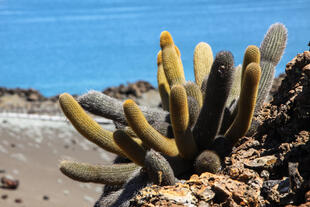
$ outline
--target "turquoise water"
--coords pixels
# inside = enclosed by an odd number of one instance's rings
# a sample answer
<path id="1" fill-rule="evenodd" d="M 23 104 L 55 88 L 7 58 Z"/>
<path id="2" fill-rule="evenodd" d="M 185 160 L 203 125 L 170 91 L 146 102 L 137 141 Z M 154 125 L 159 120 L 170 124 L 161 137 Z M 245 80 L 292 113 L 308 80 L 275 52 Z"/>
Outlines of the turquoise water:
<path id="1" fill-rule="evenodd" d="M 275 1 L 265 0 L 256 1 L 240 0 L 195 1 L 159 0 L 155 1 L 119 0 L 115 1 L 81 0 L 0 0 L 0 86 L 11 87 L 34 88 L 39 90 L 45 95 L 49 96 L 64 92 L 81 94 L 90 89 L 101 90 L 106 87 L 143 79 L 148 81 L 156 86 L 156 55 L 159 49 L 159 36 L 162 30 L 168 30 L 172 35 L 181 52 L 187 80 L 193 80 L 193 51 L 197 43 L 204 41 L 211 45 L 214 53 L 223 50 L 229 50 L 235 55 L 235 64 L 241 64 L 244 50 L 250 44 L 259 45 L 270 24 L 277 22 L 283 22 L 288 29 L 288 44 L 284 55 L 277 68 L 277 73 L 283 72 L 286 63 L 292 59 L 296 54 L 308 49 L 307 45 L 310 40 L 310 0 L 279 0 Z"/>

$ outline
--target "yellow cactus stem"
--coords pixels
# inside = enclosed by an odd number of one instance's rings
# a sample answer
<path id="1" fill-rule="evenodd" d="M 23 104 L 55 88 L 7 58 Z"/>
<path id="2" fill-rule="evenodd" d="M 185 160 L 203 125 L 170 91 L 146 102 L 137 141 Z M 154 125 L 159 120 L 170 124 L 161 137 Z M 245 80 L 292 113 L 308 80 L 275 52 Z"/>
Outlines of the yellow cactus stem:
<path id="1" fill-rule="evenodd" d="M 242 69 L 242 75 L 241 80 L 243 80 L 244 74 L 245 71 L 248 65 L 253 62 L 259 64 L 260 64 L 260 60 L 261 56 L 260 55 L 260 51 L 258 47 L 254 45 L 249 45 L 246 49 L 243 60 Z M 242 82 L 240 83 L 242 84 Z M 242 87 L 242 85 L 240 86 Z"/>
<path id="2" fill-rule="evenodd" d="M 169 84 L 166 77 L 163 67 L 162 60 L 162 51 L 159 51 L 157 57 L 157 63 L 158 67 L 157 76 L 158 88 L 160 95 L 162 103 L 162 108 L 167 111 L 169 111 L 169 101 L 170 89 Z"/>
<path id="3" fill-rule="evenodd" d="M 180 57 L 180 53 L 179 55 L 175 46 L 172 38 L 169 32 L 165 31 L 161 33 L 160 40 L 160 44 L 162 51 L 162 59 L 164 71 L 169 84 L 170 88 L 175 84 L 183 84 L 185 83 L 185 79 L 182 62 L 181 63 Z"/>
<path id="4" fill-rule="evenodd" d="M 63 160 L 60 164 L 60 169 L 63 174 L 69 177 L 74 180 L 82 182 L 90 182 L 103 184 L 114 185 L 121 185 L 127 181 L 132 173 L 139 169 L 139 166 L 133 163 L 120 164 L 106 165 L 93 165 L 86 163 L 81 163 L 73 161 Z"/>
<path id="5" fill-rule="evenodd" d="M 239 96 L 240 96 L 242 77 L 242 67 L 243 66 L 239 65 L 234 68 L 234 71 L 232 84 L 227 101 L 226 102 L 226 107 L 229 107 L 231 104 L 233 100 L 238 100 Z"/>
<path id="6" fill-rule="evenodd" d="M 157 131 L 148 123 L 143 114 L 137 105 L 133 100 L 129 99 L 125 101 L 123 105 L 124 111 L 128 124 L 143 142 L 146 146 L 152 148 L 157 151 L 161 152 L 169 156 L 176 156 L 180 153 L 179 152 L 174 139 L 170 139 L 162 135 Z"/>
<path id="7" fill-rule="evenodd" d="M 237 142 L 239 138 L 243 137 L 246 133 L 251 125 L 251 123 L 255 107 L 259 83 L 261 75 L 261 69 L 258 63 L 250 63 L 247 67 L 244 73 L 244 77 L 242 81 L 242 86 L 239 100 L 238 111 L 237 116 L 230 127 L 227 131 L 225 135 L 234 145 Z"/>
<path id="8" fill-rule="evenodd" d="M 179 57 L 181 57 L 181 54 L 179 49 L 175 44 L 175 49 Z"/>
<path id="9" fill-rule="evenodd" d="M 171 90 L 170 99 L 170 115 L 173 131 L 175 138 L 176 143 L 178 148 L 180 157 L 189 160 L 194 159 L 198 151 L 196 144 L 194 140 L 193 135 L 189 126 L 189 113 L 188 108 L 187 97 L 185 88 L 181 85 L 174 85 Z"/>
<path id="10" fill-rule="evenodd" d="M 199 87 L 193 82 L 190 81 L 186 82 L 186 84 L 184 84 L 185 89 L 187 94 L 187 96 L 191 96 L 192 97 L 196 100 L 199 105 L 200 109 L 202 107 L 203 103 L 203 98 L 202 93 Z"/>
<path id="11" fill-rule="evenodd" d="M 140 143 L 138 143 L 128 135 L 127 135 L 125 131 L 121 130 L 116 130 L 113 134 L 114 141 L 115 141 L 117 145 L 121 148 L 126 156 L 132 161 L 138 165 L 143 166 L 144 166 L 144 163 L 146 152 L 143 148 L 140 141 Z"/>
<path id="12" fill-rule="evenodd" d="M 59 102 L 62 109 L 65 115 L 70 121 L 77 130 L 81 134 L 90 141 L 96 144 L 100 147 L 110 152 L 112 152 L 122 156 L 124 156 L 122 151 L 116 144 L 113 139 L 112 132 L 104 129 L 86 113 L 78 103 L 69 93 L 64 93 L 59 96 Z"/>
<path id="13" fill-rule="evenodd" d="M 195 48 L 194 53 L 194 60 L 193 58 L 194 66 L 194 71 L 196 84 L 201 88 L 202 83 L 206 75 L 208 75 L 210 72 L 213 61 L 213 54 L 210 45 L 204 42 L 199 42 Z"/>

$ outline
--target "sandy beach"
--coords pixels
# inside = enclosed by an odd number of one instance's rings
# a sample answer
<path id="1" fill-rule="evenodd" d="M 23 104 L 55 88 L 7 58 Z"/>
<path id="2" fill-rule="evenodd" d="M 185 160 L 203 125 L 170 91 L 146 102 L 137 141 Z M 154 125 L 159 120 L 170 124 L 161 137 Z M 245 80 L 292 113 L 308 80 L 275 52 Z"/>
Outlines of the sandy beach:
<path id="1" fill-rule="evenodd" d="M 11 117 L 0 115 L 0 130 L 1 134 L 0 147 L 0 156 L 1 170 L 6 170 L 0 176 L 5 176 L 11 178 L 18 179 L 20 183 L 16 190 L 0 189 L 0 206 L 14 207 L 17 206 L 30 206 L 34 207 L 45 206 L 92 206 L 101 193 L 102 189 L 102 185 L 75 182 L 63 175 L 58 169 L 58 164 L 61 159 L 70 159 L 85 162 L 102 164 L 109 163 L 114 156 L 111 154 L 102 150 L 79 135 L 71 125 L 67 121 L 61 120 L 46 120 Z M 112 123 L 108 121 L 103 126 L 108 129 L 112 129 Z"/>

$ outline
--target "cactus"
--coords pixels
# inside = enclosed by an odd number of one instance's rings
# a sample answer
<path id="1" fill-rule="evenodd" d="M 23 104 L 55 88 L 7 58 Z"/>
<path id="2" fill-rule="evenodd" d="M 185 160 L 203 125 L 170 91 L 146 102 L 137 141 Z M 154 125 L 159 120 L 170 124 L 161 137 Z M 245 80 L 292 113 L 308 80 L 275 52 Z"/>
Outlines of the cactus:
<path id="1" fill-rule="evenodd" d="M 169 32 L 165 31 L 161 33 L 160 38 L 160 46 L 162 50 L 162 58 L 163 66 L 165 73 L 167 79 L 170 86 L 170 88 L 175 84 L 184 84 L 185 82 L 185 78 L 182 64 L 180 60 L 180 53 L 178 53 L 175 46 L 172 38 Z"/>
<path id="2" fill-rule="evenodd" d="M 109 194 L 103 194 L 103 195 L 97 203 L 96 201 L 95 207 L 128 207 L 130 203 L 130 199 L 134 197 L 138 191 L 147 186 L 148 182 L 148 178 L 146 173 L 142 171 L 135 171 L 131 176 L 127 182 L 118 190 Z"/>
<path id="3" fill-rule="evenodd" d="M 127 121 L 129 125 L 133 130 L 141 139 L 145 145 L 163 153 L 170 156 L 177 156 L 179 153 L 174 139 L 170 139 L 162 135 L 157 131 L 148 123 L 143 114 L 139 108 L 135 103 L 135 102 L 129 99 L 124 102 L 123 106 L 125 115 L 126 115 Z"/>
<path id="4" fill-rule="evenodd" d="M 224 109 L 232 83 L 233 68 L 233 57 L 231 53 L 223 51 L 217 54 L 213 64 L 211 70 L 208 80 L 205 96 L 204 104 L 202 108 L 195 126 L 193 132 L 197 145 L 202 149 L 206 149 L 213 141 L 220 128 L 221 123 Z"/>
<path id="5" fill-rule="evenodd" d="M 68 118 L 76 129 L 85 137 L 92 142 L 96 144 L 109 152 L 113 152 L 119 155 L 123 155 L 122 150 L 117 146 L 113 140 L 112 136 L 112 132 L 104 129 L 87 114 L 85 112 L 72 96 L 66 93 L 60 95 L 59 100 L 60 105 L 67 118 Z"/>
<path id="6" fill-rule="evenodd" d="M 187 96 L 188 109 L 189 113 L 189 122 L 188 124 L 190 129 L 192 129 L 195 125 L 199 115 L 200 111 L 200 107 L 198 103 L 195 98 L 191 97 L 192 96 Z"/>
<path id="7" fill-rule="evenodd" d="M 196 84 L 200 87 L 201 87 L 204 77 L 210 73 L 211 68 L 213 61 L 213 55 L 211 47 L 207 43 L 203 42 L 201 42 L 195 47 L 194 54 L 194 60 L 193 58 L 194 66 L 194 71 Z"/>
<path id="8" fill-rule="evenodd" d="M 251 45 L 247 47 L 245 52 L 242 67 L 242 79 L 243 81 L 244 73 L 248 65 L 253 62 L 259 64 L 260 62 L 260 53 L 259 48 L 253 45 Z M 242 85 L 242 82 L 241 83 Z"/>
<path id="9" fill-rule="evenodd" d="M 261 73 L 261 77 L 259 85 L 257 99 L 255 108 L 254 113 L 254 117 L 258 115 L 270 91 L 274 77 L 276 65 L 278 64 L 284 52 L 286 46 L 287 36 L 287 29 L 283 24 L 279 23 L 274 23 L 276 24 L 271 25 L 266 34 L 260 46 L 261 59 L 260 61 Z M 253 119 L 250 129 L 248 130 L 247 135 L 252 135 L 256 130 L 259 124 L 255 119 Z"/>
<path id="10" fill-rule="evenodd" d="M 180 85 L 174 85 L 171 90 L 170 99 L 170 111 L 171 121 L 175 138 L 175 141 L 179 151 L 179 156 L 185 159 L 193 159 L 197 153 L 197 147 L 195 142 L 193 136 L 192 132 L 189 126 L 189 114 L 187 101 L 187 97 L 185 89 Z"/>
<path id="11" fill-rule="evenodd" d="M 256 102 L 256 98 L 258 90 L 259 80 L 260 82 L 261 70 L 259 64 L 252 62 L 247 67 L 244 73 L 244 77 L 241 84 L 245 87 L 242 87 L 239 102 L 238 109 L 238 113 L 234 121 L 224 136 L 232 141 L 233 145 L 238 141 L 238 139 L 244 136 L 248 130 L 250 126 L 254 111 Z"/>
<path id="12" fill-rule="evenodd" d="M 167 111 L 169 110 L 169 99 L 170 89 L 164 70 L 162 60 L 162 51 L 159 51 L 157 57 L 157 63 L 158 67 L 157 76 L 158 88 L 159 92 L 162 102 L 162 108 Z"/>
<path id="13" fill-rule="evenodd" d="M 208 150 L 204 150 L 196 159 L 194 165 L 196 173 L 200 174 L 204 172 L 206 172 L 217 173 L 221 168 L 221 163 L 220 158 L 216 152 Z"/>
<path id="14" fill-rule="evenodd" d="M 203 103 L 203 99 L 201 91 L 199 87 L 199 86 L 194 83 L 190 81 L 189 81 L 184 84 L 185 91 L 186 89 L 187 96 L 191 96 L 192 97 L 196 100 L 199 105 L 200 109 L 202 107 Z"/>
<path id="15" fill-rule="evenodd" d="M 274 77 L 275 69 L 276 66 L 280 60 L 283 54 L 284 50 L 286 46 L 287 36 L 287 30 L 283 24 L 277 23 L 272 25 L 271 25 L 267 32 L 264 39 L 261 44 L 260 48 L 261 58 L 260 64 L 262 72 L 261 78 L 258 91 L 257 104 L 256 103 L 255 113 L 258 113 L 268 94 L 271 88 Z"/>
<path id="16" fill-rule="evenodd" d="M 160 39 L 161 52 L 158 53 L 158 83 L 164 109 L 169 111 L 139 106 L 132 100 L 127 100 L 123 103 L 98 92 L 92 91 L 78 99 L 79 104 L 68 94 L 60 95 L 60 104 L 65 114 L 78 131 L 88 139 L 104 149 L 117 154 L 124 160 L 128 158 L 134 163 L 125 163 L 106 166 L 96 166 L 68 161 L 62 162 L 60 168 L 63 173 L 73 179 L 84 182 L 97 182 L 109 184 L 118 187 L 117 191 L 108 193 L 109 189 L 105 191 L 101 201 L 97 202 L 96 206 L 128 206 L 130 198 L 141 188 L 149 184 L 168 185 L 174 184 L 177 179 L 189 177 L 193 172 L 200 173 L 207 171 L 217 173 L 221 168 L 221 163 L 244 134 L 258 127 L 252 122 L 253 114 L 258 113 L 271 83 L 275 67 L 282 55 L 286 40 L 286 28 L 280 24 L 275 24 L 269 29 L 259 51 L 256 46 L 250 46 L 246 49 L 242 67 L 234 67 L 233 57 L 230 52 L 220 52 L 216 55 L 209 74 L 208 69 L 212 61 L 212 51 L 202 42 L 195 48 L 194 61 L 196 84 L 185 80 L 179 49 L 175 46 L 171 36 L 168 32 L 162 32 Z M 119 129 L 113 133 L 102 128 L 88 115 L 81 108 L 93 113 L 113 120 Z M 114 176 L 120 176 L 121 178 L 110 179 Z"/>
<path id="17" fill-rule="evenodd" d="M 139 169 L 139 167 L 132 163 L 124 164 L 102 165 L 91 165 L 86 163 L 82 163 L 71 161 L 65 160 L 60 163 L 60 169 L 62 173 L 71 178 L 78 181 L 83 182 L 89 182 L 105 184 L 116 185 L 121 185 L 125 183 L 133 172 Z"/>
<path id="18" fill-rule="evenodd" d="M 86 110 L 92 113 L 112 120 L 125 126 L 127 125 L 127 121 L 123 109 L 122 102 L 106 95 L 100 92 L 91 90 L 86 94 L 79 97 L 77 100 L 82 107 Z M 169 113 L 165 111 L 159 109 L 149 108 L 151 107 L 140 106 L 141 109 L 149 123 L 160 132 L 165 135 L 169 137 L 169 126 L 170 128 L 169 119 Z"/>
<path id="19" fill-rule="evenodd" d="M 141 142 L 139 143 L 137 142 L 123 131 L 124 130 L 117 130 L 113 133 L 113 137 L 115 142 L 122 150 L 125 155 L 132 161 L 138 165 L 143 166 L 144 162 L 145 154 L 146 156 L 146 151 L 144 150 Z"/>
<path id="20" fill-rule="evenodd" d="M 242 68 L 240 64 L 233 69 L 234 71 L 233 79 L 231 88 L 229 94 L 229 95 L 226 102 L 226 107 L 229 107 L 232 103 L 233 101 L 238 99 L 240 94 L 241 88 L 242 72 Z"/>
<path id="21" fill-rule="evenodd" d="M 155 184 L 164 186 L 167 185 L 171 185 L 175 184 L 176 179 L 175 179 L 173 170 L 172 169 L 168 161 L 159 153 L 152 149 L 146 153 L 145 162 L 144 164 L 148 174 L 150 180 Z"/>

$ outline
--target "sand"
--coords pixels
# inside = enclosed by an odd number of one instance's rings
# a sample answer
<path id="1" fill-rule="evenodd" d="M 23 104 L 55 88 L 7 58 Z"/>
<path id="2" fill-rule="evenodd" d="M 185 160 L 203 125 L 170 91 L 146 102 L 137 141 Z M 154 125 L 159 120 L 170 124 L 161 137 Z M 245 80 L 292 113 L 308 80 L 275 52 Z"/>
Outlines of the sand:
<path id="1" fill-rule="evenodd" d="M 19 185 L 16 190 L 0 189 L 0 207 L 54 207 L 77 206 L 81 207 L 92 206 L 99 197 L 102 190 L 102 185 L 76 182 L 68 178 L 61 173 L 58 168 L 59 161 L 63 159 L 68 159 L 97 164 L 103 164 L 111 162 L 114 155 L 101 149 L 78 134 L 68 121 L 62 116 L 47 116 L 20 114 L 15 114 L 0 113 L 0 171 L 5 169 L 5 173 L 0 173 L 0 177 L 6 176 L 19 180 Z M 115 128 L 110 120 L 101 119 L 104 128 L 109 129 Z M 21 203 L 17 202 L 21 199 Z"/>

